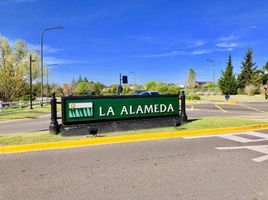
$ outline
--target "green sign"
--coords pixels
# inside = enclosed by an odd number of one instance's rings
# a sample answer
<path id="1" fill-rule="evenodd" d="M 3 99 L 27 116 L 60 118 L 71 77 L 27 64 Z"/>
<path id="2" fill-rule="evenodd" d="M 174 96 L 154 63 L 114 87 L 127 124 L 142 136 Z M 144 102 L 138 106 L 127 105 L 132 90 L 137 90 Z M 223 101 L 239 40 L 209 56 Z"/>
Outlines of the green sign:
<path id="1" fill-rule="evenodd" d="M 164 95 L 160 96 L 118 96 L 114 97 L 110 96 L 102 97 L 62 97 L 62 104 L 63 107 L 62 112 L 62 116 L 63 124 L 87 123 L 99 121 L 108 121 L 120 119 L 143 118 L 155 117 L 166 116 L 172 116 L 179 115 L 179 96 L 169 95 Z"/>

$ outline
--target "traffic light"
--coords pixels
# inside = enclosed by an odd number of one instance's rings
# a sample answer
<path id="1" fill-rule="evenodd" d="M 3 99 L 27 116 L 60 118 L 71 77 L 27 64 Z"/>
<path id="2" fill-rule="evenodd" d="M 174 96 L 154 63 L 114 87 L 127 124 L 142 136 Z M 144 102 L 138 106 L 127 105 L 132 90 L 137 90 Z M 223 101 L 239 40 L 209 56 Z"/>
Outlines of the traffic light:
<path id="1" fill-rule="evenodd" d="M 122 76 L 122 83 L 124 84 L 128 84 L 128 77 L 126 76 Z"/>

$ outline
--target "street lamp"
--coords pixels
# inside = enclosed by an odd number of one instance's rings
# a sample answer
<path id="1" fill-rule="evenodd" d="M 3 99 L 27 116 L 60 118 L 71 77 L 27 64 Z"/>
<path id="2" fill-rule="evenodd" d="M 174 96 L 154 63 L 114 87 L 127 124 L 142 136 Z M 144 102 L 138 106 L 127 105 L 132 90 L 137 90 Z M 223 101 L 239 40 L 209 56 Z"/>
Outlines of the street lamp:
<path id="1" fill-rule="evenodd" d="M 210 59 L 207 59 L 205 60 L 211 63 L 212 63 L 212 67 L 213 77 L 214 91 L 215 93 L 215 62 L 214 61 Z"/>
<path id="2" fill-rule="evenodd" d="M 62 29 L 65 27 L 60 26 L 56 26 L 54 27 L 48 27 L 42 30 L 41 33 L 40 37 L 41 51 L 41 105 L 43 108 L 43 46 L 44 34 L 46 31 L 58 29 Z"/>

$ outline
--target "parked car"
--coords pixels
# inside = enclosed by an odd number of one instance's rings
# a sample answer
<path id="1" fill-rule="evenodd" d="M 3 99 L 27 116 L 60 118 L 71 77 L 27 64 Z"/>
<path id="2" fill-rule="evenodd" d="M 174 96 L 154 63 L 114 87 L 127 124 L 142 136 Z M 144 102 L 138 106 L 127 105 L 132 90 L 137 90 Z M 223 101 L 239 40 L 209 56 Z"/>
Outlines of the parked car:
<path id="1" fill-rule="evenodd" d="M 153 96 L 157 96 L 161 95 L 160 92 L 156 91 L 150 91 L 150 95 Z"/>
<path id="2" fill-rule="evenodd" d="M 157 91 L 153 91 L 141 90 L 137 90 L 133 92 L 132 95 L 136 95 L 147 96 L 157 96 L 161 94 Z"/>
<path id="3" fill-rule="evenodd" d="M 147 90 L 137 90 L 133 92 L 132 95 L 139 95 L 144 92 L 147 92 Z"/>
<path id="4" fill-rule="evenodd" d="M 155 91 L 144 91 L 146 92 L 141 92 L 140 95 L 143 96 L 158 96 L 161 94 L 159 92 Z"/>

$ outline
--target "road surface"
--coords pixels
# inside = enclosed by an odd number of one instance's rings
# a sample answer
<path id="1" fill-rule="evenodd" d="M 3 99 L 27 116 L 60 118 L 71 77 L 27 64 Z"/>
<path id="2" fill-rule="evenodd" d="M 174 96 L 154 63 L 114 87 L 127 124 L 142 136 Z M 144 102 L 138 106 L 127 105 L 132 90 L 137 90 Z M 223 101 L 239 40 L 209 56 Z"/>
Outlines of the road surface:
<path id="1" fill-rule="evenodd" d="M 134 199 L 151 200 L 161 200 L 165 199 L 174 200 L 268 200 L 268 131 L 261 132 L 236 133 L 226 135 L 195 138 L 189 138 L 171 139 L 141 142 L 104 145 L 70 149 L 4 155 L 0 155 L 0 199 L 7 200 L 25 199 L 30 200 L 86 200 L 90 199 L 99 200 L 130 200 Z"/>

